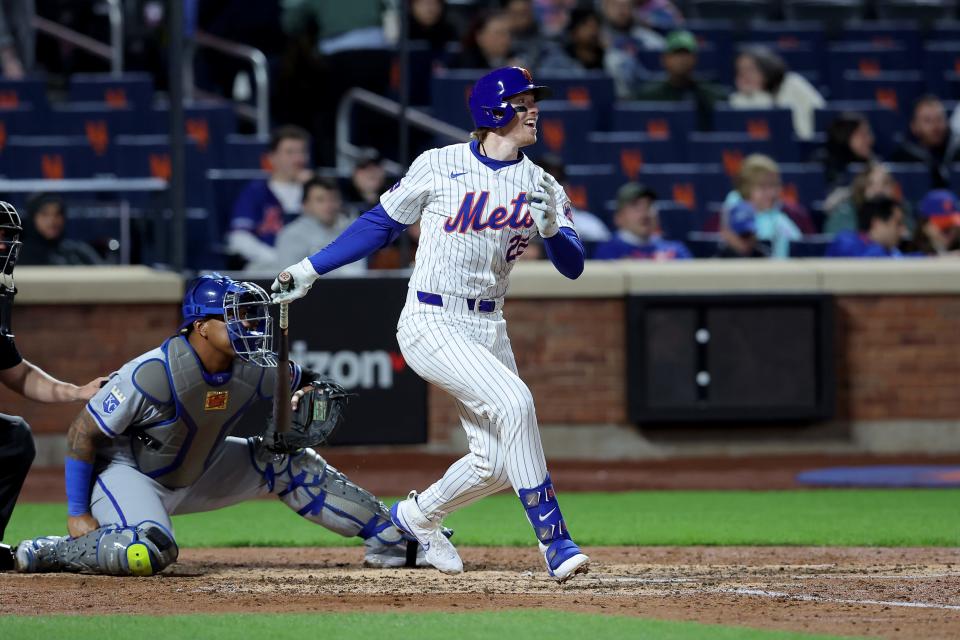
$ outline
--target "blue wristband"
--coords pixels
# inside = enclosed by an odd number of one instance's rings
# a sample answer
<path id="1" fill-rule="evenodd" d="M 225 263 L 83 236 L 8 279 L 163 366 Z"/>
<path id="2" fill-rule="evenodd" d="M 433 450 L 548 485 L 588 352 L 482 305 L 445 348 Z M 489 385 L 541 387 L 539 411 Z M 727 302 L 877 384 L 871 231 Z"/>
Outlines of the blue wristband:
<path id="1" fill-rule="evenodd" d="M 65 460 L 65 482 L 69 516 L 76 516 L 88 513 L 90 509 L 90 491 L 93 472 L 93 464 L 78 460 L 68 456 Z"/>

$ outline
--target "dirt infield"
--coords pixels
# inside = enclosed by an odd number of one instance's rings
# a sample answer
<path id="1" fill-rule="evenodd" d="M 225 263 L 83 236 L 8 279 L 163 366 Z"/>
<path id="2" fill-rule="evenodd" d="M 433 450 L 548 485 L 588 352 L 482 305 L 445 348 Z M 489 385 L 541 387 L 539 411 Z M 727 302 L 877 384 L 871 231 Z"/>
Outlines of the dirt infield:
<path id="1" fill-rule="evenodd" d="M 241 612 L 470 611 L 512 608 L 543 608 L 748 626 L 758 628 L 909 639 L 960 637 L 960 550 L 843 548 L 589 548 L 594 561 L 592 572 L 559 587 L 547 578 L 533 549 L 461 548 L 467 573 L 450 578 L 430 569 L 373 570 L 360 567 L 360 548 L 332 549 L 190 549 L 183 552 L 179 563 L 159 577 L 137 578 L 55 574 L 28 575 L 0 574 L 0 614 L 44 615 L 54 613 L 150 613 Z"/>

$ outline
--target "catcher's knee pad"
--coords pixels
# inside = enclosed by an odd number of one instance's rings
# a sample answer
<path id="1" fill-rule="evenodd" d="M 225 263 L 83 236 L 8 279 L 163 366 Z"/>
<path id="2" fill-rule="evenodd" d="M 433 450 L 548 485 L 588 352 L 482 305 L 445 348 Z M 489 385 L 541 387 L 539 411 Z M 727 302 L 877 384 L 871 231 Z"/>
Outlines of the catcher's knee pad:
<path id="1" fill-rule="evenodd" d="M 346 537 L 359 536 L 366 538 L 375 535 L 384 542 L 398 543 L 402 537 L 390 523 L 388 510 L 374 495 L 349 480 L 347 476 L 329 464 L 312 449 L 307 448 L 290 457 L 286 473 L 289 484 L 279 495 L 282 501 L 302 516 Z"/>
<path id="2" fill-rule="evenodd" d="M 179 549 L 171 533 L 164 527 L 153 521 L 144 521 L 137 525 L 124 527 L 106 526 L 76 538 L 64 538 L 56 547 L 56 566 L 47 570 L 86 571 L 116 575 L 148 576 L 159 572 L 177 560 Z"/>

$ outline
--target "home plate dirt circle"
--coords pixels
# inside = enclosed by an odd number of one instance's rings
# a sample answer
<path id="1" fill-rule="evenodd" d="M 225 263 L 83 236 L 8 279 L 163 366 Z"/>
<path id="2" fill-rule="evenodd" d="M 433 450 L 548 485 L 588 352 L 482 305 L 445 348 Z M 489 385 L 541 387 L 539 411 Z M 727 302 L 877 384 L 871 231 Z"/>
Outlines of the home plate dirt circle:
<path id="1" fill-rule="evenodd" d="M 379 570 L 362 568 L 360 547 L 291 549 L 245 548 L 184 550 L 178 563 L 156 578 L 131 578 L 61 574 L 0 574 L 0 615 L 135 613 L 162 615 L 206 612 L 469 611 L 542 608 L 736 625 L 759 628 L 892 638 L 960 638 L 960 549 L 817 548 L 807 547 L 625 547 L 587 548 L 593 560 L 591 572 L 560 586 L 548 578 L 534 549 L 494 548 L 462 548 L 466 573 L 450 577 L 430 569 Z"/>

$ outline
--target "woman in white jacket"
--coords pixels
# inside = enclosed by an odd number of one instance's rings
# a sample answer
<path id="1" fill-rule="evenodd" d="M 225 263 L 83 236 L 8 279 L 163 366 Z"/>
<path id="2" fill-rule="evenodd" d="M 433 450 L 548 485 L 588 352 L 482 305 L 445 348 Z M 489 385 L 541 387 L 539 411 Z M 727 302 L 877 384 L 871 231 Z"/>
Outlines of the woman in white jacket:
<path id="1" fill-rule="evenodd" d="M 731 95 L 729 100 L 732 107 L 745 109 L 782 108 L 791 108 L 795 134 L 801 140 L 811 140 L 815 133 L 815 110 L 827 105 L 820 93 L 800 74 L 788 70 L 782 58 L 767 47 L 757 46 L 743 50 L 737 57 L 735 63 L 735 78 L 736 92 Z"/>

